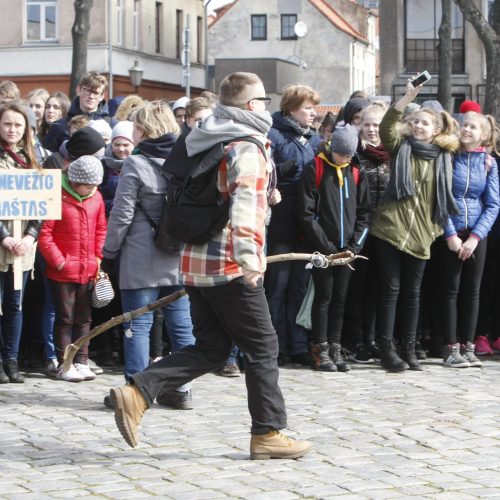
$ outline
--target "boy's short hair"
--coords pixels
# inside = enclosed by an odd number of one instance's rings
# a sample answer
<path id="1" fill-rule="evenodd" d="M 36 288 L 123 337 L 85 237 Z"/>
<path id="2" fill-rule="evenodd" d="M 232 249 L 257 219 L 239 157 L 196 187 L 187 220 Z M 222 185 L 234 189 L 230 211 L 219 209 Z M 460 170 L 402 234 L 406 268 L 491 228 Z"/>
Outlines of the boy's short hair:
<path id="1" fill-rule="evenodd" d="M 9 99 L 20 99 L 20 90 L 14 82 L 8 80 L 0 81 L 0 96 Z"/>
<path id="2" fill-rule="evenodd" d="M 93 71 L 86 74 L 80 79 L 79 86 L 82 87 L 87 87 L 92 90 L 96 90 L 99 89 L 102 93 L 107 89 L 108 85 L 107 78 L 97 72 Z"/>
<path id="3" fill-rule="evenodd" d="M 261 79 L 255 73 L 241 72 L 236 72 L 226 76 L 221 82 L 219 90 L 219 102 L 223 105 L 244 108 L 247 103 L 254 98 L 263 96 L 255 95 L 256 87 L 263 85 Z"/>

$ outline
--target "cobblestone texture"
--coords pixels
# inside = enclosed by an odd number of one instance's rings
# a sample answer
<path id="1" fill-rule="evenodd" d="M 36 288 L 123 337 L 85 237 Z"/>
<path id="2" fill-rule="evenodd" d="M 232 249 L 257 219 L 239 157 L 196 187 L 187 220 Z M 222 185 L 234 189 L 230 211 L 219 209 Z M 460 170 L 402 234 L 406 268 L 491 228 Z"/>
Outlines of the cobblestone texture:
<path id="1" fill-rule="evenodd" d="M 104 408 L 102 401 L 110 388 L 123 383 L 122 374 L 108 370 L 94 381 L 74 384 L 49 379 L 38 373 L 28 374 L 25 384 L 0 385 L 0 498 L 13 499 L 87 498 L 110 499 L 160 498 L 187 500 L 209 499 L 288 500 L 304 498 L 317 499 L 394 499 L 403 498 L 453 500 L 480 498 L 500 498 L 500 359 L 489 358 L 482 369 L 453 370 L 442 367 L 438 359 L 426 361 L 424 372 L 386 373 L 376 365 L 354 366 L 350 373 L 321 373 L 298 367 L 282 367 L 280 377 L 289 415 L 288 435 L 311 440 L 316 450 L 300 460 L 249 461 L 249 422 L 243 377 L 228 379 L 209 374 L 194 382 L 194 410 L 176 411 L 155 406 L 145 414 L 140 431 L 141 443 L 136 449 L 128 448 L 116 430 L 112 412 Z"/>

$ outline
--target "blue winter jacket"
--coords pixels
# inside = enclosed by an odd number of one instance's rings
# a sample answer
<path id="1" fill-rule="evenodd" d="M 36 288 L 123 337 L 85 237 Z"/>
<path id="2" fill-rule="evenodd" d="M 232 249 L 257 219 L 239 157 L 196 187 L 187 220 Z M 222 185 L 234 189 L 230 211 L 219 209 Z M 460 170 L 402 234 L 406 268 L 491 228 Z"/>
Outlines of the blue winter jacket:
<path id="1" fill-rule="evenodd" d="M 268 134 L 268 138 L 272 141 L 271 146 L 272 156 L 277 169 L 278 188 L 283 198 L 289 194 L 296 196 L 298 183 L 305 165 L 314 159 L 318 146 L 322 139 L 319 135 L 312 133 L 303 135 L 288 122 L 280 111 L 272 114 L 273 121 L 273 125 Z"/>
<path id="2" fill-rule="evenodd" d="M 459 211 L 457 215 L 451 216 L 444 228 L 444 237 L 448 238 L 465 229 L 469 229 L 478 239 L 484 239 L 488 234 L 498 214 L 499 208 L 499 187 L 498 168 L 494 159 L 482 149 L 475 151 L 458 153 L 454 159 L 452 186 L 453 195 Z"/>

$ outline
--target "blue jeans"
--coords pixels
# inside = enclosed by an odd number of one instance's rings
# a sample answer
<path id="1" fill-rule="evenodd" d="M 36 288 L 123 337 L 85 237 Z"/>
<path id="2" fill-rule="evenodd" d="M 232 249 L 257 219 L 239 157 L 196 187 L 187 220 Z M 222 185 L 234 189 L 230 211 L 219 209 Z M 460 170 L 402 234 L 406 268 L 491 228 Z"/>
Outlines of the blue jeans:
<path id="1" fill-rule="evenodd" d="M 149 312 L 132 320 L 132 323 L 124 323 L 125 332 L 129 327 L 132 332 L 132 337 L 124 336 L 124 352 L 125 362 L 124 371 L 126 380 L 129 381 L 131 376 L 142 371 L 148 367 L 150 362 L 150 332 L 153 321 L 153 312 Z M 172 353 L 184 347 L 194 344 L 190 311 L 190 305 L 188 297 L 184 296 L 161 309 L 163 313 L 170 340 Z M 161 298 L 182 289 L 181 285 L 161 287 L 134 289 L 121 289 L 121 295 L 123 311 L 131 311 L 140 308 Z"/>
<path id="2" fill-rule="evenodd" d="M 23 272 L 22 283 L 22 290 L 14 290 L 14 276 L 11 268 L 6 272 L 0 272 L 0 298 L 2 306 L 1 327 L 2 343 L 2 359 L 5 360 L 13 359 L 17 360 L 22 329 L 22 323 L 23 319 L 21 306 L 23 293 L 28 277 L 29 271 Z"/>
<path id="3" fill-rule="evenodd" d="M 55 306 L 54 305 L 48 279 L 45 274 L 46 264 L 45 260 L 39 251 L 37 254 L 38 263 L 41 271 L 44 291 L 44 300 L 42 312 L 42 331 L 45 348 L 45 356 L 47 360 L 49 360 L 57 358 L 55 350 L 54 339 Z"/>

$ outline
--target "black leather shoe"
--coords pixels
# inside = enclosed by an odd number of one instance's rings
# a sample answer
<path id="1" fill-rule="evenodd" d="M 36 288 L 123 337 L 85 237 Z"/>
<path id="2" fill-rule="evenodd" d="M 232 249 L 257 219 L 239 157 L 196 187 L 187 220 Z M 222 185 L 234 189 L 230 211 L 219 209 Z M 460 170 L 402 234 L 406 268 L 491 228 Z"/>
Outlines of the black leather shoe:
<path id="1" fill-rule="evenodd" d="M 24 377 L 19 371 L 18 367 L 18 363 L 16 359 L 9 359 L 4 362 L 4 368 L 5 372 L 9 379 L 11 383 L 24 383 Z"/>

